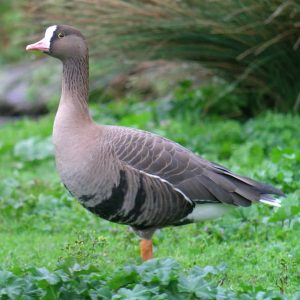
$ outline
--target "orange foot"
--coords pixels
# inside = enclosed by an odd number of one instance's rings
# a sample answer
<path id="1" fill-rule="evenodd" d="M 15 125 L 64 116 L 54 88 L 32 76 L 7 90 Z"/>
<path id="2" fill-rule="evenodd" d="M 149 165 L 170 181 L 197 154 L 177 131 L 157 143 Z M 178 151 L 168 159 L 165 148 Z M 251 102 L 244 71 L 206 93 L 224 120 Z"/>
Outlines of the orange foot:
<path id="1" fill-rule="evenodd" d="M 153 258 L 153 251 L 152 244 L 152 240 L 150 240 L 142 239 L 140 242 L 140 250 L 141 256 L 144 262 L 145 261 L 146 261 Z"/>

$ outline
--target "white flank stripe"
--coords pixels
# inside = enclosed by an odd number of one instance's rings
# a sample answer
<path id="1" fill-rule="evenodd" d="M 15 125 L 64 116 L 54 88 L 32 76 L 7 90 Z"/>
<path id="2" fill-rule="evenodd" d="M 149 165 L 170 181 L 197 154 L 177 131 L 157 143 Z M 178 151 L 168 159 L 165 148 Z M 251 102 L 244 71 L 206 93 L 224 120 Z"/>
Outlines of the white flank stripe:
<path id="1" fill-rule="evenodd" d="M 139 170 L 140 172 L 141 173 L 142 173 L 150 177 L 158 179 L 163 182 L 168 184 L 170 186 L 176 191 L 180 193 L 189 203 L 194 204 L 194 202 L 188 197 L 179 189 L 174 187 L 174 185 L 168 181 L 156 175 L 153 175 L 143 171 Z"/>

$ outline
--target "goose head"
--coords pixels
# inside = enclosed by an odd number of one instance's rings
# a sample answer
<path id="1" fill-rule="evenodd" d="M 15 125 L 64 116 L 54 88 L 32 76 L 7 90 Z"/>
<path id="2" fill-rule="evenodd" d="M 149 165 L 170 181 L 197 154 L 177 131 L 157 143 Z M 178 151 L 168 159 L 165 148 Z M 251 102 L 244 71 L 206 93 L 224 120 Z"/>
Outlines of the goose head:
<path id="1" fill-rule="evenodd" d="M 49 55 L 59 59 L 63 61 L 72 58 L 78 58 L 87 56 L 88 48 L 84 36 L 80 32 L 80 31 L 70 26 L 64 25 L 54 25 L 47 28 L 44 38 L 37 42 L 33 44 L 28 45 L 26 48 L 27 51 L 31 51 L 34 50 L 43 52 Z"/>

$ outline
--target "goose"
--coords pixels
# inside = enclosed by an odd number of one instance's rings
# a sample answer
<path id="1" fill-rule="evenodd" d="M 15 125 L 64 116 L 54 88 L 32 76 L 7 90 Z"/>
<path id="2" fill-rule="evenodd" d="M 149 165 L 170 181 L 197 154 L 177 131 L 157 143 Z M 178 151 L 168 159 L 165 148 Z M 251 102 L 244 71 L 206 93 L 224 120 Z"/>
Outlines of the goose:
<path id="1" fill-rule="evenodd" d="M 282 191 L 269 185 L 235 174 L 223 166 L 206 160 L 180 145 L 157 134 L 132 128 L 111 125 L 98 125 L 94 123 L 88 109 L 89 79 L 89 65 L 88 48 L 85 38 L 79 30 L 67 25 L 54 25 L 47 28 L 43 39 L 27 46 L 25 50 L 35 50 L 40 51 L 60 60 L 63 64 L 61 96 L 53 127 L 53 140 L 55 151 L 56 168 L 64 186 L 86 209 L 104 219 L 121 224 L 129 225 L 140 238 L 140 254 L 144 261 L 153 258 L 152 236 L 156 230 L 164 227 L 182 225 L 216 218 L 236 207 L 249 207 L 252 203 L 259 202 L 279 207 L 281 200 L 272 195 L 284 196 Z"/>

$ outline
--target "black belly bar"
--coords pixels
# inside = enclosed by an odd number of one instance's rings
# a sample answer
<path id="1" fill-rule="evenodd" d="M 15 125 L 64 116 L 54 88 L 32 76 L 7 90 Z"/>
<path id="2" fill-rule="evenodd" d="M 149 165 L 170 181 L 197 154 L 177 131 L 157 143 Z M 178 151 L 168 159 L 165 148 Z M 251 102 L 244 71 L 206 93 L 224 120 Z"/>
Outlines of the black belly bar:
<path id="1" fill-rule="evenodd" d="M 80 196 L 79 199 L 83 206 L 90 211 L 100 217 L 113 222 L 124 224 L 134 224 L 140 215 L 142 210 L 142 207 L 146 200 L 146 193 L 144 188 L 143 179 L 141 175 L 139 178 L 139 184 L 137 192 L 135 196 L 133 208 L 125 214 L 122 208 L 124 204 L 125 198 L 128 191 L 128 182 L 126 174 L 124 170 L 120 170 L 120 179 L 119 184 L 113 187 L 112 192 L 110 196 L 94 206 L 86 206 L 84 203 L 93 199 L 97 196 L 96 194 L 84 195 Z"/>

